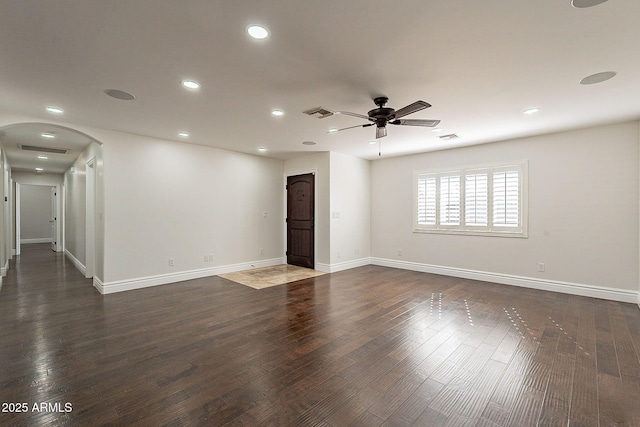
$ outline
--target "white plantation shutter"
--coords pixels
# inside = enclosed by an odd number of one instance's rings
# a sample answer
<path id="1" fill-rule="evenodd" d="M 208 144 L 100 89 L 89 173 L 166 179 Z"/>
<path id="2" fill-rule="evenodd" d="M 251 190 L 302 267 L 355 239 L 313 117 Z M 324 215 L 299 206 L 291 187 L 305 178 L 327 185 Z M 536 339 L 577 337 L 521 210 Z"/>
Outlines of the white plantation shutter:
<path id="1" fill-rule="evenodd" d="M 465 225 L 470 226 L 488 226 L 488 177 L 487 173 L 478 173 L 476 174 L 467 174 L 465 177 Z"/>
<path id="2" fill-rule="evenodd" d="M 417 213 L 417 223 L 423 225 L 436 225 L 436 176 L 418 176 L 417 191 L 418 204 Z"/>
<path id="3" fill-rule="evenodd" d="M 460 175 L 454 175 L 452 176 L 440 176 L 440 225 L 460 225 Z"/>
<path id="4" fill-rule="evenodd" d="M 515 237 L 527 237 L 526 190 L 527 161 L 518 163 L 474 166 L 453 170 L 414 172 L 414 232 L 445 233 Z"/>
<path id="5" fill-rule="evenodd" d="M 497 227 L 519 227 L 520 212 L 519 179 L 519 173 L 516 169 L 509 171 L 499 171 L 493 173 L 493 225 Z"/>

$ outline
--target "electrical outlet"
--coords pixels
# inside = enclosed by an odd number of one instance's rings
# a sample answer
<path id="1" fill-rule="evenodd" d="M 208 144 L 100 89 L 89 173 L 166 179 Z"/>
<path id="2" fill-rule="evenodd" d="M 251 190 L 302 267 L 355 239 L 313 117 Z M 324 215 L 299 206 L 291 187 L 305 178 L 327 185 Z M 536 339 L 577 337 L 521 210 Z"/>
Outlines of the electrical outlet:
<path id="1" fill-rule="evenodd" d="M 354 254 L 357 255 L 359 255 L 361 253 L 361 249 L 359 248 L 355 248 L 354 250 Z"/>
<path id="2" fill-rule="evenodd" d="M 538 272 L 545 272 L 545 264 L 543 263 L 538 263 L 537 268 Z"/>
<path id="3" fill-rule="evenodd" d="M 337 251 L 337 258 L 341 258 L 341 252 L 339 251 Z"/>
<path id="4" fill-rule="evenodd" d="M 397 254 L 399 255 L 397 256 L 402 256 L 402 249 L 398 249 Z"/>
<path id="5" fill-rule="evenodd" d="M 173 266 L 175 265 L 175 261 L 174 258 L 169 258 L 168 260 L 169 266 Z"/>
<path id="6" fill-rule="evenodd" d="M 264 255 L 264 248 L 260 248 L 260 255 Z"/>
<path id="7" fill-rule="evenodd" d="M 208 256 L 208 260 L 209 262 L 213 262 L 214 258 L 213 254 L 209 254 Z"/>
<path id="8" fill-rule="evenodd" d="M 206 262 L 210 261 L 209 260 L 208 256 L 206 253 L 203 257 L 203 261 Z"/>

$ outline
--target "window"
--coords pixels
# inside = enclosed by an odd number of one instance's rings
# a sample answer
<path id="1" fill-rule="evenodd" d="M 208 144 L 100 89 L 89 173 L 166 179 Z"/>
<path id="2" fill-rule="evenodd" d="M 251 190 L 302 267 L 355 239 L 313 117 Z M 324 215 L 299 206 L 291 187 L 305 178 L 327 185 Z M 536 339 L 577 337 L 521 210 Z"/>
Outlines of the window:
<path id="1" fill-rule="evenodd" d="M 414 232 L 489 235 L 496 236 L 527 237 L 526 195 L 527 165 L 526 161 L 510 164 L 475 166 L 437 171 L 422 171 L 414 173 Z"/>

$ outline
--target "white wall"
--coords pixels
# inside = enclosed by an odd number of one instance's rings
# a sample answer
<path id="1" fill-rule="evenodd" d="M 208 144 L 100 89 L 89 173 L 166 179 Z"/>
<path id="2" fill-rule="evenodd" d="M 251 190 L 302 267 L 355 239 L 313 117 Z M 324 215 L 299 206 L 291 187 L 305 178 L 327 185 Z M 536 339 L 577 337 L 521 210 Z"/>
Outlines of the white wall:
<path id="1" fill-rule="evenodd" d="M 21 206 L 20 219 L 21 243 L 36 243 L 51 242 L 52 233 L 50 221 L 53 217 L 51 198 L 51 187 L 47 186 L 31 185 L 21 185 L 20 192 L 20 208 Z"/>
<path id="2" fill-rule="evenodd" d="M 283 255 L 283 161 L 194 145 L 142 137 L 110 131 L 99 131 L 95 135 L 103 144 L 104 163 L 107 171 L 104 178 L 105 198 L 105 286 L 117 286 L 119 290 L 127 286 L 148 285 L 218 273 L 215 267 L 226 268 L 235 265 L 248 266 L 262 262 L 281 263 Z M 205 254 L 213 254 L 213 261 L 204 261 Z M 174 259 L 174 266 L 169 265 L 169 258 Z M 263 218 L 263 212 L 267 212 L 267 218 Z"/>
<path id="3" fill-rule="evenodd" d="M 319 152 L 286 160 L 284 166 L 285 176 L 315 172 L 316 197 L 315 228 L 316 269 L 328 272 L 332 272 L 369 263 L 370 245 L 370 161 L 334 152 Z"/>
<path id="4" fill-rule="evenodd" d="M 368 264 L 370 253 L 370 196 L 371 192 L 370 183 L 370 161 L 331 151 L 330 156 L 330 255 L 331 272 L 360 265 Z"/>
<path id="5" fill-rule="evenodd" d="M 519 277 L 530 277 L 542 280 L 573 283 L 623 291 L 626 296 L 637 293 L 639 268 L 638 211 L 639 174 L 638 122 L 625 123 L 470 147 L 375 161 L 372 166 L 372 256 L 376 258 Z M 529 239 L 474 236 L 420 234 L 412 232 L 412 171 L 422 169 L 529 159 Z M 547 272 L 541 273 L 536 269 L 539 262 L 545 263 Z M 398 249 L 402 249 L 402 256 L 398 256 Z"/>

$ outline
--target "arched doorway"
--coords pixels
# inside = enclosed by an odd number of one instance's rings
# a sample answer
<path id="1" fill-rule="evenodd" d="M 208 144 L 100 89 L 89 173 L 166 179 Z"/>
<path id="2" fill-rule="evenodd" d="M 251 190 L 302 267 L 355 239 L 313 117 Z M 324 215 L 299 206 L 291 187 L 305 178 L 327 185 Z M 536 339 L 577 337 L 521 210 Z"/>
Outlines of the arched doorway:
<path id="1" fill-rule="evenodd" d="M 20 213 L 20 189 L 21 185 L 49 187 L 51 208 L 51 249 L 65 254 L 86 277 L 101 278 L 103 270 L 102 250 L 99 246 L 104 245 L 102 221 L 103 197 L 99 171 L 102 167 L 102 145 L 89 135 L 67 127 L 46 123 L 18 123 L 0 127 L 0 159 L 2 163 L 2 175 L 1 194 L 5 202 L 1 220 L 3 225 L 0 235 L 3 251 L 0 251 L 0 260 L 5 274 L 12 256 L 20 254 L 20 242 L 40 242 L 39 239 L 21 239 L 19 221 Z"/>

